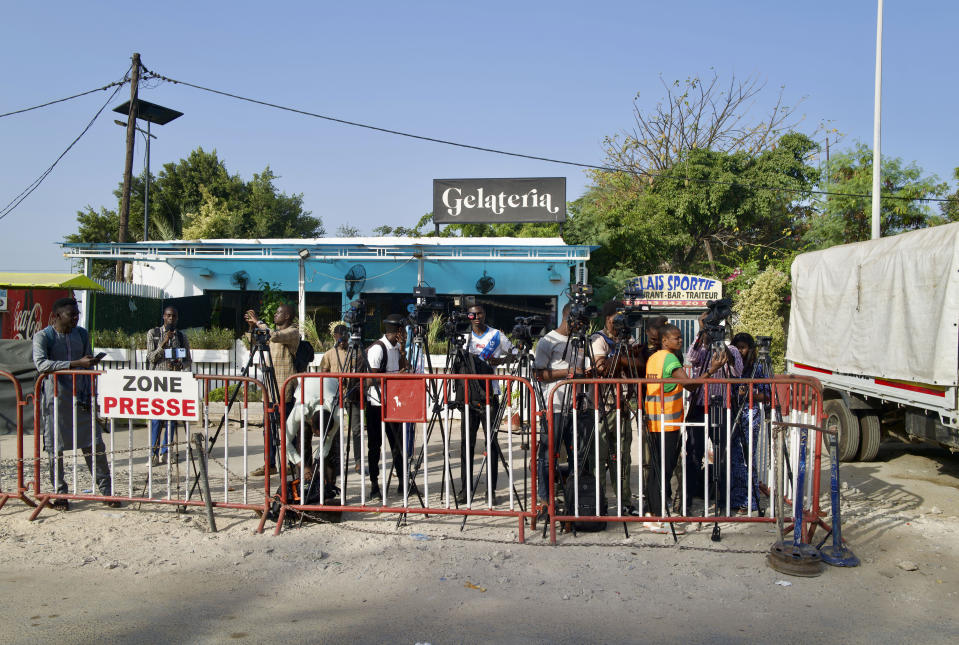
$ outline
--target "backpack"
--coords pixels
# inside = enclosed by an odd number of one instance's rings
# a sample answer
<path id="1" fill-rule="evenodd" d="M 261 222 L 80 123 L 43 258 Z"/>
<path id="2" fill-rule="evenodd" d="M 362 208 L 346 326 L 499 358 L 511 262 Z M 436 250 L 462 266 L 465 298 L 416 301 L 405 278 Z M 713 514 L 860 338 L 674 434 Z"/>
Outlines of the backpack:
<path id="1" fill-rule="evenodd" d="M 608 505 L 603 484 L 601 481 L 600 498 L 600 507 L 597 512 L 595 495 L 596 487 L 595 479 L 592 473 L 581 473 L 578 483 L 579 503 L 579 516 L 608 516 Z M 564 492 L 564 515 L 575 515 L 575 501 L 576 483 L 571 471 L 567 476 Z M 606 531 L 607 522 L 581 521 L 572 521 L 574 531 L 590 532 Z"/>
<path id="2" fill-rule="evenodd" d="M 293 364 L 295 372 L 299 373 L 306 372 L 310 364 L 315 359 L 315 353 L 311 344 L 305 340 L 300 340 L 293 357 Z"/>

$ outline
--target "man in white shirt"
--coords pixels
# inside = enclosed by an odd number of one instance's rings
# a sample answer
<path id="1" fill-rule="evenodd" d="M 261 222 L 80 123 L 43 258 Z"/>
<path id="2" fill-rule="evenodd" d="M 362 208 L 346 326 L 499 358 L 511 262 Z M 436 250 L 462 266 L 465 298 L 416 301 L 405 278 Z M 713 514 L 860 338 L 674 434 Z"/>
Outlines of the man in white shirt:
<path id="1" fill-rule="evenodd" d="M 538 385 L 542 390 L 545 406 L 549 406 L 549 401 L 545 401 L 550 389 L 548 384 L 558 381 L 583 376 L 585 363 L 584 350 L 576 350 L 570 342 L 568 318 L 571 305 L 567 303 L 562 312 L 562 322 L 559 327 L 546 334 L 536 345 L 533 364 Z M 572 414 L 560 416 L 565 407 L 570 413 L 574 404 L 573 393 L 569 391 L 569 386 L 560 386 L 552 396 L 551 414 L 555 415 L 556 424 L 563 418 L 562 429 L 554 425 L 559 431 L 555 439 L 565 446 L 568 454 L 572 453 Z M 547 483 L 547 436 L 545 427 L 540 429 L 537 470 L 538 474 L 537 491 L 540 501 L 545 503 L 548 496 Z M 559 446 L 555 445 L 557 455 Z"/>
<path id="2" fill-rule="evenodd" d="M 382 423 L 382 412 L 380 392 L 383 386 L 379 380 L 368 380 L 366 415 L 368 435 L 368 464 L 371 487 L 371 498 L 379 497 L 381 493 L 378 482 L 380 457 L 382 442 L 382 430 L 384 426 L 393 457 L 393 464 L 398 476 L 398 492 L 402 492 L 405 473 L 402 455 L 401 423 Z M 404 320 L 402 316 L 394 314 L 387 317 L 384 321 L 385 334 L 366 349 L 367 371 L 374 374 L 395 373 L 408 370 L 401 339 Z"/>
<path id="3" fill-rule="evenodd" d="M 467 447 L 467 432 L 462 432 L 461 449 L 461 486 L 457 501 L 462 504 L 467 502 L 467 454 L 473 466 L 468 470 L 475 480 L 478 466 L 475 459 L 475 447 L 479 424 L 482 423 L 485 431 L 490 433 L 490 453 L 487 457 L 487 466 L 490 470 L 492 491 L 488 491 L 492 505 L 496 504 L 495 490 L 497 486 L 499 463 L 501 453 L 495 434 L 486 425 L 486 392 L 485 383 L 480 383 L 481 388 L 471 388 L 469 417 L 468 448 Z M 472 305 L 468 311 L 468 316 L 472 322 L 468 343 L 468 352 L 490 367 L 488 370 L 475 370 L 479 373 L 493 373 L 495 366 L 512 361 L 514 347 L 503 332 L 487 325 L 485 308 L 481 305 Z M 498 382 L 494 381 L 490 386 L 489 392 L 490 420 L 492 424 L 498 412 L 500 391 Z M 478 390 L 483 394 L 478 398 L 472 395 Z M 485 440 L 483 450 L 485 453 Z"/>

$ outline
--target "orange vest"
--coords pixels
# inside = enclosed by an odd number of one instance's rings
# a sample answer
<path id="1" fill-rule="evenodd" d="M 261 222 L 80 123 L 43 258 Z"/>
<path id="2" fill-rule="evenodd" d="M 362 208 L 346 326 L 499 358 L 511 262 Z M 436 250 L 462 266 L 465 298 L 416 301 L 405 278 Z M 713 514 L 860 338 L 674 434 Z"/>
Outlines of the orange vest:
<path id="1" fill-rule="evenodd" d="M 683 411 L 682 388 L 677 386 L 670 392 L 663 392 L 663 384 L 646 384 L 646 394 L 644 408 L 651 432 L 662 432 L 664 421 L 667 432 L 678 431 L 683 420 Z M 665 350 L 659 350 L 648 359 L 646 369 L 646 378 L 662 378 L 663 367 L 665 358 L 671 354 Z"/>

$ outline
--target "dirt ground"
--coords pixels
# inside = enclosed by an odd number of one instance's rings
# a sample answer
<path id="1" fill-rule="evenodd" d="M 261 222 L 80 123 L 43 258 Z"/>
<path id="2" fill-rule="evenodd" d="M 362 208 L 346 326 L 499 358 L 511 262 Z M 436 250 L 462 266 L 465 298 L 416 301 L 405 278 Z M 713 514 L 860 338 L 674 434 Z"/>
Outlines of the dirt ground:
<path id="1" fill-rule="evenodd" d="M 113 509 L 78 501 L 67 514 L 47 510 L 32 524 L 24 505 L 12 501 L 0 511 L 0 631 L 6 643 L 59 642 L 187 643 L 262 642 L 278 639 L 312 642 L 474 643 L 495 642 L 548 643 L 678 641 L 686 643 L 759 641 L 789 643 L 834 637 L 845 643 L 957 642 L 959 619 L 955 609 L 959 594 L 959 456 L 932 447 L 885 443 L 876 463 L 843 465 L 845 536 L 863 565 L 856 569 L 828 569 L 817 578 L 788 577 L 765 566 L 765 555 L 776 536 L 769 525 L 725 525 L 721 543 L 710 542 L 710 526 L 680 537 L 679 542 L 635 527 L 627 540 L 619 527 L 598 534 L 560 535 L 560 545 L 551 547 L 540 532 L 527 531 L 527 544 L 518 544 L 515 520 L 471 520 L 460 533 L 458 521 L 416 518 L 397 530 L 394 516 L 357 515 L 340 524 L 309 524 L 274 535 L 253 533 L 256 521 L 249 512 L 217 511 L 218 533 L 208 534 L 202 512 L 179 515 L 167 507 Z"/>

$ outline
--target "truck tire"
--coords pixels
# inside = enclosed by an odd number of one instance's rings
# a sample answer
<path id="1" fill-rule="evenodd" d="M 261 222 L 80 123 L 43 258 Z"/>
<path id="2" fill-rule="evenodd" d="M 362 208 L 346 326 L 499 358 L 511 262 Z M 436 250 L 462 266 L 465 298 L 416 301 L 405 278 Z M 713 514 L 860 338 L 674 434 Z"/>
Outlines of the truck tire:
<path id="1" fill-rule="evenodd" d="M 824 402 L 825 425 L 829 429 L 834 429 L 838 431 L 838 443 L 839 461 L 846 462 L 854 460 L 859 452 L 860 442 L 860 427 L 859 420 L 842 399 L 830 399 Z"/>
<path id="2" fill-rule="evenodd" d="M 881 427 L 879 415 L 874 413 L 867 413 L 860 416 L 859 420 L 860 430 L 860 444 L 858 460 L 866 462 L 874 460 L 878 452 L 881 436 Z"/>

